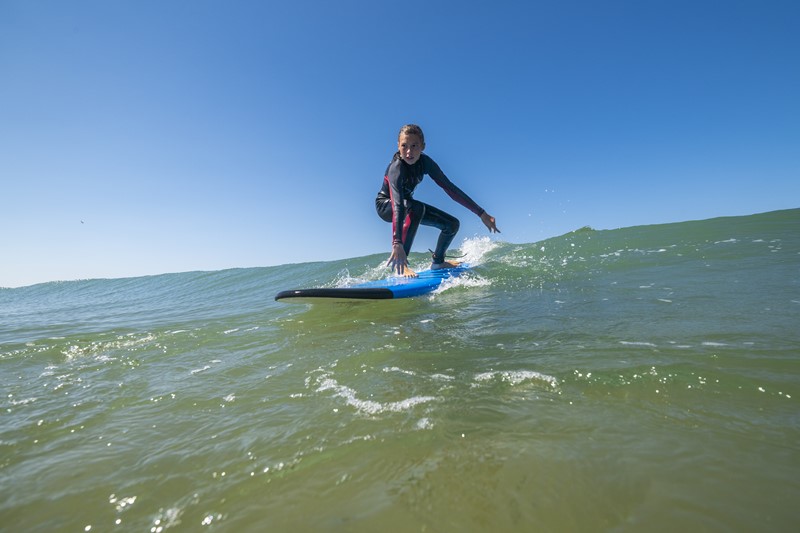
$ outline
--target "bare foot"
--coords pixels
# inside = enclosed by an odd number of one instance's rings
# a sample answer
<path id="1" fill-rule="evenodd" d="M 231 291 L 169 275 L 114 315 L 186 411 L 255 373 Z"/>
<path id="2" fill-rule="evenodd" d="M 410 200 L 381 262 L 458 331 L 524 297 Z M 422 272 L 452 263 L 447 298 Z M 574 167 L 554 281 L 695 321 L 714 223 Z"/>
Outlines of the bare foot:
<path id="1" fill-rule="evenodd" d="M 400 275 L 400 276 L 410 278 L 414 278 L 418 277 L 418 274 L 407 266 L 403 266 L 403 271 Z"/>
<path id="2" fill-rule="evenodd" d="M 462 262 L 452 261 L 446 261 L 442 263 L 432 263 L 431 268 L 431 270 L 434 270 L 446 268 L 454 268 L 460 265 L 461 263 Z"/>

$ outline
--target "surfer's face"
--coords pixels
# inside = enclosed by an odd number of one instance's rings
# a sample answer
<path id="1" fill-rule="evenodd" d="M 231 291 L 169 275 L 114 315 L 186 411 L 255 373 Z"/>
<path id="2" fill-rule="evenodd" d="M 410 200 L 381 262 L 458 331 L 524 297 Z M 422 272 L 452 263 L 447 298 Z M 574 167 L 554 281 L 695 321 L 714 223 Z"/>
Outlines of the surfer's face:
<path id="1" fill-rule="evenodd" d="M 419 159 L 421 154 L 425 147 L 425 145 L 418 136 L 413 134 L 409 135 L 402 134 L 398 140 L 398 149 L 403 161 L 410 165 L 416 163 Z"/>

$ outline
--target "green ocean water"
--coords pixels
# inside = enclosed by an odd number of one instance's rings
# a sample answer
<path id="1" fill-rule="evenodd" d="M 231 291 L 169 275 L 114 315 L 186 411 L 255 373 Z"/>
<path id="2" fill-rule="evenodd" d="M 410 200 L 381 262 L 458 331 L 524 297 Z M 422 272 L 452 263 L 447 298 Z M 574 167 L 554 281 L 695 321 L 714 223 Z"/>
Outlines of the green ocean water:
<path id="1" fill-rule="evenodd" d="M 557 531 L 796 531 L 800 511 L 800 209 L 754 215 L 605 231 L 585 229 L 539 243 L 511 244 L 473 237 L 460 246 L 476 268 L 470 275 L 427 298 L 307 306 L 274 302 L 274 294 L 283 289 L 340 284 L 384 276 L 385 254 L 329 262 L 136 278 L 52 283 L 0 291 L 0 531 L 321 531 L 384 532 Z"/>

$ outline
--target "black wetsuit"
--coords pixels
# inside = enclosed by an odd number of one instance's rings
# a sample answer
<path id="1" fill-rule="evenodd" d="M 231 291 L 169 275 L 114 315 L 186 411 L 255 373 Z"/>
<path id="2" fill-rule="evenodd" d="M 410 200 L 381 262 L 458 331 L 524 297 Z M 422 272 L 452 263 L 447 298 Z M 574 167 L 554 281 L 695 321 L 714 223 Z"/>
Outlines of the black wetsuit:
<path id="1" fill-rule="evenodd" d="M 447 178 L 440 168 L 430 157 L 423 153 L 415 164 L 409 165 L 396 153 L 386 171 L 382 187 L 378 193 L 376 200 L 376 208 L 379 216 L 384 220 L 393 224 L 393 244 L 402 243 L 407 256 L 410 252 L 416 232 L 420 224 L 435 227 L 441 230 L 433 257 L 433 263 L 441 263 L 445 261 L 445 253 L 459 229 L 458 219 L 432 206 L 413 199 L 413 191 L 427 173 L 451 198 L 480 217 L 485 211 Z"/>

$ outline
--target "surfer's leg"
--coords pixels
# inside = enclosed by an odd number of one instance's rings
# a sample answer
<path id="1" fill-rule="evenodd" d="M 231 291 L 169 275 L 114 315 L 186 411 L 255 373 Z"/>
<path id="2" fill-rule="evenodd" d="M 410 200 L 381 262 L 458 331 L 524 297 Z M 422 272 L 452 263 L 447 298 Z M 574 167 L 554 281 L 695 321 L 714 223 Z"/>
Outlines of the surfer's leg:
<path id="1" fill-rule="evenodd" d="M 428 206 L 421 202 L 412 199 L 407 205 L 407 214 L 403 228 L 403 239 L 404 249 L 407 255 L 411 252 L 411 248 L 421 221 L 424 219 Z"/>
<path id="2" fill-rule="evenodd" d="M 432 263 L 435 264 L 445 264 L 445 253 L 452 242 L 460 227 L 460 223 L 458 219 L 451 215 L 439 209 L 429 205 L 425 205 L 426 209 L 422 219 L 421 224 L 434 227 L 441 230 L 433 256 Z"/>
<path id="3" fill-rule="evenodd" d="M 406 219 L 403 221 L 402 238 L 403 246 L 407 256 L 410 251 L 411 246 L 419 224 L 420 216 L 415 217 L 410 205 L 407 209 Z M 389 223 L 393 223 L 393 211 L 391 201 L 387 200 L 376 200 L 376 210 L 380 218 Z M 425 208 L 417 210 L 417 213 L 423 213 Z"/>
<path id="4" fill-rule="evenodd" d="M 375 206 L 376 204 L 376 211 L 379 217 L 383 220 L 390 223 L 392 222 L 392 210 L 391 201 L 388 199 L 376 199 Z"/>
<path id="5" fill-rule="evenodd" d="M 416 200 L 412 200 L 406 203 L 406 217 L 403 223 L 402 239 L 406 256 L 410 253 L 413 242 L 419 226 L 424 217 L 427 210 L 430 206 Z M 392 206 L 390 200 L 376 201 L 376 210 L 381 219 L 391 223 L 393 218 Z"/>

